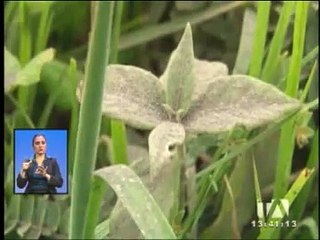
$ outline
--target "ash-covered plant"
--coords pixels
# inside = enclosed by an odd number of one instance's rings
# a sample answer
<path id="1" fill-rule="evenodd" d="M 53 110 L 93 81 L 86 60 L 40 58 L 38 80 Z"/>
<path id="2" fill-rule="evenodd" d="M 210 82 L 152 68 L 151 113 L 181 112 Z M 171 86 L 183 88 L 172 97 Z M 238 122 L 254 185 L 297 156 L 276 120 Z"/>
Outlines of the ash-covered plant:
<path id="1" fill-rule="evenodd" d="M 249 130 L 279 119 L 284 115 L 299 109 L 301 105 L 299 101 L 289 97 L 273 86 L 253 77 L 245 75 L 228 75 L 228 69 L 226 65 L 220 62 L 210 62 L 194 58 L 191 27 L 188 23 L 181 40 L 177 48 L 172 54 L 163 75 L 158 78 L 150 72 L 140 68 L 132 66 L 113 64 L 107 66 L 105 87 L 103 101 L 103 113 L 109 117 L 123 120 L 127 124 L 140 129 L 153 129 L 149 137 L 149 157 L 146 163 L 134 163 L 130 166 L 140 178 L 144 185 L 160 208 L 164 216 L 171 225 L 177 224 L 177 219 L 185 207 L 193 211 L 193 201 L 187 198 L 195 198 L 195 189 L 187 187 L 195 184 L 195 179 L 189 172 L 189 179 L 183 168 L 185 160 L 185 139 L 188 134 L 196 134 L 203 133 L 218 134 L 230 131 L 239 124 Z M 136 210 L 128 200 L 130 196 L 137 206 L 147 198 L 141 197 L 140 201 L 127 186 L 139 180 L 133 178 L 132 172 L 128 173 L 128 178 L 119 179 L 120 173 L 114 174 L 117 168 L 121 173 L 129 170 L 123 166 L 112 166 L 112 171 L 108 168 L 98 170 L 96 174 L 108 181 L 118 195 L 119 201 L 110 217 L 110 238 L 138 238 L 142 235 L 148 238 L 154 237 L 161 238 L 165 236 L 156 235 L 153 231 L 157 226 L 150 230 L 149 223 L 143 224 L 142 212 L 147 215 L 152 215 L 151 208 Z M 186 199 L 180 200 L 185 196 L 180 196 L 181 189 L 186 186 Z M 186 180 L 180 179 L 180 174 L 184 175 Z M 166 236 L 172 237 L 170 230 Z M 125 190 L 130 195 L 124 194 Z"/>
<path id="2" fill-rule="evenodd" d="M 253 77 L 246 75 L 228 75 L 228 67 L 223 62 L 211 62 L 194 58 L 191 27 L 188 23 L 181 40 L 177 48 L 172 54 L 163 75 L 158 78 L 150 72 L 134 66 L 113 64 L 107 66 L 106 82 L 104 94 L 103 113 L 110 117 L 120 119 L 132 126 L 141 129 L 152 129 L 162 122 L 167 121 L 177 122 L 183 125 L 185 130 L 190 133 L 220 133 L 229 131 L 236 125 L 243 125 L 248 130 L 268 123 L 277 119 L 287 113 L 301 107 L 299 101 L 289 97 L 273 86 Z"/>

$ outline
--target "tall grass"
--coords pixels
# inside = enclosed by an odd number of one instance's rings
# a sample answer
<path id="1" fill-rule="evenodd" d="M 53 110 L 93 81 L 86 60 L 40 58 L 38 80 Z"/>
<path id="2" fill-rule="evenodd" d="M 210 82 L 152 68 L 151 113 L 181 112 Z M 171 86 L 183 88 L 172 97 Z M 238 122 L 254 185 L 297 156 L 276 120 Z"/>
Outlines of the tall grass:
<path id="1" fill-rule="evenodd" d="M 94 238 L 95 227 L 98 223 L 100 208 L 107 190 L 105 183 L 99 178 L 93 178 L 92 185 L 90 192 L 87 214 L 85 225 L 85 230 L 84 237 L 88 239 Z M 111 164 L 128 164 L 127 155 L 126 132 L 124 123 L 120 120 L 111 119 L 112 146 L 111 153 L 112 151 Z M 113 30 L 111 36 L 111 45 L 109 61 L 111 63 L 116 63 L 118 56 L 118 43 L 120 34 L 121 20 L 122 16 L 123 2 L 119 1 L 114 3 L 114 12 L 112 28 Z"/>
<path id="2" fill-rule="evenodd" d="M 113 7 L 113 2 L 97 2 L 93 24 L 89 44 L 89 48 L 85 76 L 82 104 L 80 108 L 79 121 L 76 144 L 74 166 L 72 180 L 73 184 L 71 197 L 70 228 L 69 238 L 74 239 L 82 239 L 84 235 L 84 226 L 87 207 L 89 198 L 90 186 L 95 163 L 99 131 L 101 119 L 101 114 L 103 93 L 103 89 L 105 78 L 106 65 L 107 65 L 110 52 L 110 44 L 112 27 Z"/>
<path id="3" fill-rule="evenodd" d="M 308 6 L 308 2 L 296 2 L 296 14 L 294 26 L 293 49 L 289 71 L 287 79 L 286 92 L 289 96 L 296 97 L 297 99 L 301 69 L 301 63 L 303 55 L 304 43 L 304 39 L 306 27 L 307 14 Z M 288 185 L 288 178 L 290 174 L 292 164 L 292 160 L 294 147 L 294 122 L 295 121 L 291 120 L 282 127 L 280 138 L 278 157 L 275 185 L 274 196 L 277 199 L 283 197 L 286 192 Z"/>

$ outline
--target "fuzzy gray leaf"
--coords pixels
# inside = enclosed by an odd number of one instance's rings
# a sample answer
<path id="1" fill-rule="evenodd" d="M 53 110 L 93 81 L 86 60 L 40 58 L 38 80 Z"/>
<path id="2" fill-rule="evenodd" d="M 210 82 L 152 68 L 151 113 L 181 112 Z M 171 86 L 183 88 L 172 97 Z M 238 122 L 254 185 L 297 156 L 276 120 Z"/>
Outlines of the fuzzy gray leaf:
<path id="1" fill-rule="evenodd" d="M 229 75 L 228 74 L 228 68 L 224 63 L 220 62 L 210 62 L 210 61 L 194 59 L 194 73 L 195 79 L 193 92 L 192 97 L 192 102 L 196 101 L 201 96 L 205 93 L 208 87 L 208 86 L 216 77 Z"/>
<path id="2" fill-rule="evenodd" d="M 177 146 L 183 144 L 185 137 L 185 132 L 183 127 L 181 124 L 170 122 L 164 122 L 159 125 L 150 133 L 149 140 L 149 149 L 150 169 L 151 177 L 154 178 L 159 175 L 159 172 L 172 162 L 172 158 L 175 153 Z"/>
<path id="3" fill-rule="evenodd" d="M 170 210 L 173 205 L 174 199 L 174 190 L 173 188 L 176 175 L 176 167 L 179 167 L 179 162 L 174 157 L 177 146 L 182 144 L 185 138 L 185 133 L 182 125 L 175 123 L 167 122 L 163 122 L 152 131 L 149 137 L 149 158 L 143 158 L 138 161 L 133 162 L 130 166 L 143 182 L 148 188 L 153 197 L 157 202 L 165 217 L 169 219 Z M 110 238 L 119 238 L 123 239 L 128 238 L 139 238 L 141 234 L 137 226 L 128 213 L 124 205 L 119 201 L 118 201 L 110 217 Z M 150 170 L 153 171 L 153 177 L 150 176 Z M 122 230 L 126 228 L 126 232 Z"/>
<path id="4" fill-rule="evenodd" d="M 144 237 L 148 239 L 159 238 L 163 238 L 176 239 L 175 235 L 169 223 L 154 199 L 141 180 L 128 166 L 122 165 L 116 165 L 97 170 L 95 174 L 103 179 L 110 184 L 110 185 L 117 194 L 118 198 L 134 220 Z M 145 214 L 140 214 L 143 209 Z"/>
<path id="5" fill-rule="evenodd" d="M 167 116 L 162 107 L 161 95 L 159 81 L 153 74 L 149 72 L 134 66 L 116 65 L 108 65 L 103 103 L 103 113 L 110 117 L 120 119 L 134 127 L 145 129 L 151 129 L 167 118 Z"/>
<path id="6" fill-rule="evenodd" d="M 193 45 L 191 28 L 189 22 L 186 27 L 183 35 L 178 46 L 172 54 L 170 58 L 166 69 L 160 80 L 163 84 L 165 89 L 166 99 L 166 103 L 170 106 L 172 110 L 176 112 L 181 109 L 186 112 L 189 108 L 191 101 L 192 94 L 194 82 L 194 60 Z"/>
<path id="7" fill-rule="evenodd" d="M 187 116 L 183 119 L 183 123 L 187 131 L 198 133 L 218 133 L 228 131 L 239 123 L 248 129 L 254 128 L 280 118 L 285 113 L 298 109 L 301 105 L 298 101 L 289 97 L 272 85 L 263 82 L 255 78 L 244 75 L 232 75 L 230 76 L 224 76 L 216 78 L 213 82 L 209 84 L 206 93 L 197 101 L 192 106 Z"/>

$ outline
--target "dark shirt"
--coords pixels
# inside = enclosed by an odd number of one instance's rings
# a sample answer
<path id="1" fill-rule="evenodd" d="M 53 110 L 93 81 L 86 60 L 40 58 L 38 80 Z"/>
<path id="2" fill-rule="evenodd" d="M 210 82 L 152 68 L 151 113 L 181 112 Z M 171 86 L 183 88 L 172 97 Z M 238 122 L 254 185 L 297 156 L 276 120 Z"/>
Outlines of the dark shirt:
<path id="1" fill-rule="evenodd" d="M 27 185 L 26 190 L 25 188 L 25 193 L 44 193 L 49 194 L 56 193 L 56 187 L 61 187 L 63 183 L 63 179 L 62 179 L 58 163 L 57 163 L 56 159 L 45 156 L 42 166 L 45 168 L 47 167 L 47 172 L 50 176 L 49 182 L 46 177 L 36 173 L 36 168 L 37 170 L 38 164 L 34 158 L 30 166 L 26 172 L 26 177 L 22 178 L 21 174 L 19 172 L 17 179 L 17 185 L 19 188 L 23 188 Z"/>

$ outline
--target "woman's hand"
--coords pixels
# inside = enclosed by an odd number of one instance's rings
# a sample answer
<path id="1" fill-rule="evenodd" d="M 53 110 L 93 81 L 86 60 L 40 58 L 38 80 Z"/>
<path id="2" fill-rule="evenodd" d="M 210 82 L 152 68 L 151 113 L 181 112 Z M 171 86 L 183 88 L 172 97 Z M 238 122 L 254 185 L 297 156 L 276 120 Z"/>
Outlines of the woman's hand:
<path id="1" fill-rule="evenodd" d="M 41 175 L 47 178 L 48 182 L 49 181 L 51 177 L 49 176 L 51 175 L 47 174 L 47 167 L 45 168 L 42 166 L 38 166 L 37 171 L 36 169 L 36 173 Z"/>
<path id="2" fill-rule="evenodd" d="M 43 176 L 45 176 L 47 172 L 45 171 L 47 171 L 47 167 L 45 168 L 42 166 L 38 166 L 38 167 L 35 173 L 39 174 Z"/>
<path id="3" fill-rule="evenodd" d="M 31 160 L 27 162 L 23 162 L 22 165 L 22 170 L 24 171 L 28 170 L 32 161 Z"/>
<path id="4" fill-rule="evenodd" d="M 22 163 L 22 169 L 20 174 L 22 177 L 23 178 L 27 177 L 26 176 L 26 171 L 29 169 L 30 165 L 32 162 L 31 160 L 27 161 L 26 161 Z"/>

